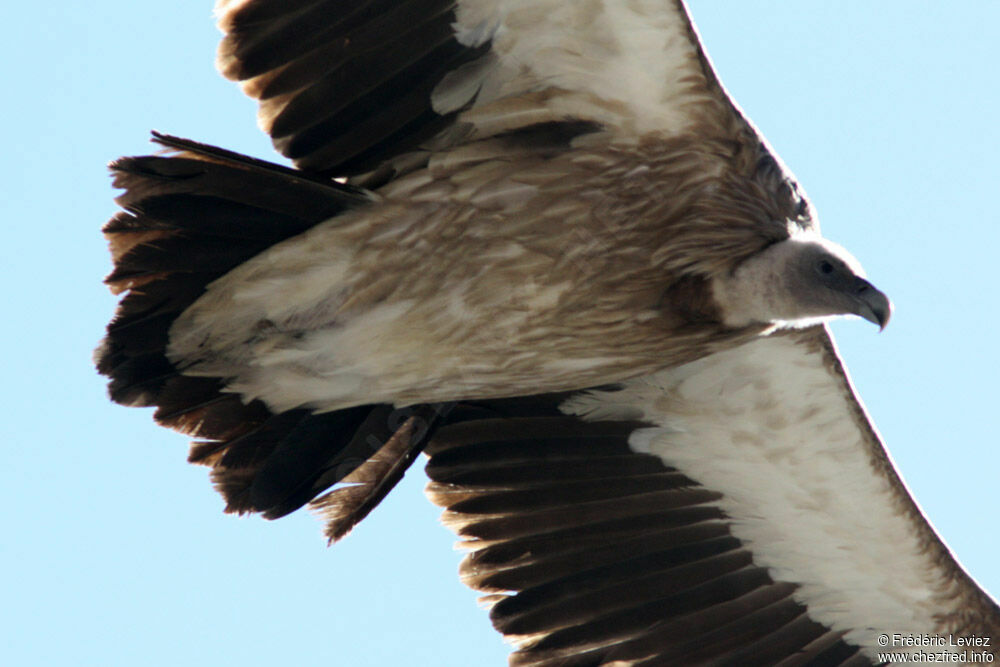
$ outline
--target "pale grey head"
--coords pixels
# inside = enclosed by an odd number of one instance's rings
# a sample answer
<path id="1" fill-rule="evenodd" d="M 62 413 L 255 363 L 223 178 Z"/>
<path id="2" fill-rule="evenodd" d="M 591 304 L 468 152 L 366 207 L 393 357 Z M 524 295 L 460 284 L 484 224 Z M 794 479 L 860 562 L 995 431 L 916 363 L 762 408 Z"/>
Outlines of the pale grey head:
<path id="1" fill-rule="evenodd" d="M 892 306 L 888 297 L 869 282 L 858 261 L 840 246 L 814 235 L 796 236 L 775 244 L 741 264 L 731 275 L 714 279 L 713 293 L 721 308 L 724 322 L 731 326 L 770 322 L 782 326 L 803 326 L 835 316 L 856 315 L 876 324 L 883 330 L 891 317 Z"/>
<path id="2" fill-rule="evenodd" d="M 791 264 L 788 286 L 794 298 L 804 308 L 814 308 L 820 316 L 830 314 L 852 314 L 862 317 L 884 329 L 891 315 L 892 306 L 886 295 L 877 289 L 866 279 L 862 270 L 855 260 L 841 248 L 828 243 L 810 243 L 803 246 L 796 263 Z"/>

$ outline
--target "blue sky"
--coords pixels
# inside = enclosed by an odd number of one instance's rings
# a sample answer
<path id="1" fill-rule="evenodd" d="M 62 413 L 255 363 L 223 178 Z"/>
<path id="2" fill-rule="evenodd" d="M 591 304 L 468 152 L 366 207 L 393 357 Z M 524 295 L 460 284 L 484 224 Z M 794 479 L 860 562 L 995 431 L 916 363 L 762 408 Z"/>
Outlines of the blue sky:
<path id="1" fill-rule="evenodd" d="M 115 303 L 99 281 L 110 265 L 98 228 L 115 210 L 104 164 L 119 155 L 148 152 L 147 133 L 152 127 L 274 160 L 268 141 L 255 127 L 253 104 L 212 69 L 216 34 L 209 0 L 187 0 L 171 4 L 99 0 L 10 8 L 0 53 L 6 97 L 0 175 L 6 242 L 1 264 L 7 319 L 0 330 L 3 374 L 2 501 L 6 523 L 1 548 L 0 663 L 16 665 L 403 664 L 463 667 L 504 664 L 506 649 L 455 574 L 460 557 L 422 491 L 424 476 L 418 464 L 385 504 L 346 540 L 327 550 L 317 521 L 304 512 L 277 522 L 225 516 L 203 469 L 186 465 L 186 438 L 154 427 L 148 411 L 111 406 L 88 360 Z M 820 213 L 825 235 L 850 248 L 896 305 L 895 319 L 882 335 L 854 320 L 835 325 L 842 354 L 905 479 L 932 521 L 974 576 L 994 593 L 1000 593 L 997 407 L 998 212 L 999 4 L 985 0 L 943 4 L 909 0 L 740 3 L 694 0 L 691 9 L 725 84 L 804 185 Z"/>

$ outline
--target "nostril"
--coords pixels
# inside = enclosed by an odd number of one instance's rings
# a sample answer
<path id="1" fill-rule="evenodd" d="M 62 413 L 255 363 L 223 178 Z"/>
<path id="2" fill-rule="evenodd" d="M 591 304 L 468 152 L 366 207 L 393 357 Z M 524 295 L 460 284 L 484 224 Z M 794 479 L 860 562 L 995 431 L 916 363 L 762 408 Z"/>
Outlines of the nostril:
<path id="1" fill-rule="evenodd" d="M 871 289 L 872 285 L 867 281 L 863 279 L 857 278 L 855 285 L 855 290 L 856 294 L 861 294 Z"/>

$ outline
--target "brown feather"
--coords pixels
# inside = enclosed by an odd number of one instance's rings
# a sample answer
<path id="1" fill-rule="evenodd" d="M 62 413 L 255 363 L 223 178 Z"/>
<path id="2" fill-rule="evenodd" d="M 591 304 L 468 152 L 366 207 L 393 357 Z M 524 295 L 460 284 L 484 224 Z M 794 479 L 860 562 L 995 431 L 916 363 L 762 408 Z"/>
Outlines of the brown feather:
<path id="1" fill-rule="evenodd" d="M 394 431 L 390 432 L 387 440 L 363 463 L 347 475 L 337 479 L 340 485 L 324 495 L 311 501 L 310 508 L 323 518 L 326 523 L 325 534 L 331 544 L 348 534 L 392 489 L 401 479 L 427 441 L 427 436 L 438 418 L 431 408 L 421 408 Z"/>
<path id="2" fill-rule="evenodd" d="M 463 582 L 487 594 L 493 624 L 520 648 L 511 656 L 511 665 L 567 665 L 773 664 L 806 656 L 834 666 L 855 656 L 857 649 L 808 617 L 807 610 L 791 598 L 797 586 L 773 580 L 733 535 L 714 503 L 719 497 L 650 455 L 636 454 L 628 447 L 628 436 L 643 424 L 624 421 L 578 421 L 559 412 L 559 398 L 538 397 L 532 410 L 530 399 L 520 399 L 513 410 L 484 401 L 453 412 L 428 445 L 429 497 L 446 509 L 445 520 L 463 539 L 462 546 L 471 550 L 461 568 Z"/>
<path id="3" fill-rule="evenodd" d="M 226 377 L 190 377 L 167 357 L 171 328 L 177 317 L 203 294 L 208 283 L 263 250 L 353 206 L 370 202 L 370 197 L 356 189 L 195 142 L 157 134 L 157 141 L 182 154 L 118 159 L 112 166 L 116 186 L 125 190 L 117 200 L 124 210 L 105 225 L 115 267 L 107 281 L 115 293 L 126 292 L 96 356 L 98 370 L 109 377 L 112 399 L 123 404 L 156 406 L 156 422 L 199 439 L 191 448 L 189 460 L 212 467 L 212 479 L 231 513 L 257 511 L 272 519 L 305 504 L 363 464 L 376 449 L 365 443 L 368 437 L 392 438 L 385 423 L 385 407 L 354 408 L 345 412 L 314 415 L 302 410 L 275 414 L 260 401 L 246 402 L 226 389 Z M 397 481 L 422 446 L 427 431 L 403 439 L 411 452 L 388 466 L 367 468 L 375 493 L 358 501 L 353 521 L 360 520 Z"/>

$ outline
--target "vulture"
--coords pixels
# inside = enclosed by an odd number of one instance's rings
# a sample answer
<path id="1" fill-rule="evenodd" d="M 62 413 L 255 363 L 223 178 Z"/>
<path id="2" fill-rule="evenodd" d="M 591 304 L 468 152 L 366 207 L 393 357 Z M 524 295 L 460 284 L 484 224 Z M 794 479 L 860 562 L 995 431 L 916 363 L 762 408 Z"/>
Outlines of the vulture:
<path id="1" fill-rule="evenodd" d="M 846 373 L 825 322 L 849 314 L 885 328 L 893 308 L 848 251 L 820 236 L 815 212 L 796 181 L 722 87 L 682 0 L 220 0 L 218 69 L 259 102 L 259 123 L 294 166 L 282 166 L 186 139 L 156 133 L 160 153 L 119 159 L 111 165 L 121 211 L 104 226 L 115 267 L 105 281 L 122 300 L 94 357 L 115 403 L 155 408 L 156 422 L 194 438 L 188 460 L 207 466 L 229 512 L 279 518 L 307 505 L 324 517 L 329 541 L 341 539 L 380 503 L 422 452 L 427 455 L 428 494 L 469 553 L 461 566 L 462 581 L 483 594 L 493 625 L 513 646 L 511 665 L 863 665 L 887 662 L 886 645 L 929 640 L 943 659 L 993 661 L 1000 609 L 958 564 L 909 496 Z"/>

